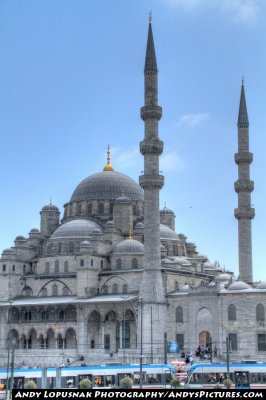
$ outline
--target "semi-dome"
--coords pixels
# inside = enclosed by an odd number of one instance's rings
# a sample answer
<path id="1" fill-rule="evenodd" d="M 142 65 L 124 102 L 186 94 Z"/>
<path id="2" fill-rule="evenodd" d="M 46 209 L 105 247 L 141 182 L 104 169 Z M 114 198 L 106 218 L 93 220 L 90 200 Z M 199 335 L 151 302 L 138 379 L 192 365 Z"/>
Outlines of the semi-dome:
<path id="1" fill-rule="evenodd" d="M 266 281 L 263 281 L 259 283 L 256 287 L 258 289 L 266 289 Z"/>
<path id="2" fill-rule="evenodd" d="M 58 207 L 54 205 L 51 203 L 50 203 L 46 205 L 42 208 L 42 211 L 57 211 L 57 212 L 59 211 Z"/>
<path id="3" fill-rule="evenodd" d="M 65 223 L 58 227 L 55 231 L 51 236 L 51 239 L 77 238 L 87 238 L 89 237 L 96 232 L 98 233 L 102 233 L 102 229 L 100 225 L 94 221 L 78 219 L 77 220 L 73 220 Z"/>
<path id="4" fill-rule="evenodd" d="M 160 224 L 160 235 L 161 239 L 165 239 L 180 240 L 178 235 L 177 233 L 167 226 L 163 224 Z"/>
<path id="5" fill-rule="evenodd" d="M 86 178 L 77 186 L 72 195 L 70 202 L 85 200 L 111 199 L 115 199 L 122 196 L 125 197 L 132 201 L 143 201 L 144 197 L 143 192 L 140 186 L 131 178 L 121 173 L 116 172 L 112 170 L 105 170 L 105 171 L 98 173 L 92 175 Z"/>
<path id="6" fill-rule="evenodd" d="M 175 215 L 173 211 L 165 206 L 164 208 L 160 210 L 160 214 L 163 215 Z"/>
<path id="7" fill-rule="evenodd" d="M 240 281 L 236 281 L 232 283 L 228 288 L 228 290 L 243 290 L 252 288 L 250 286 L 250 284 L 249 286 L 246 282 Z"/>
<path id="8" fill-rule="evenodd" d="M 137 229 L 143 229 L 144 228 L 144 224 L 142 222 L 138 222 L 135 227 Z"/>
<path id="9" fill-rule="evenodd" d="M 116 245 L 113 251 L 113 254 L 143 254 L 144 252 L 144 245 L 140 242 L 134 239 L 127 239 L 123 241 Z"/>
<path id="10" fill-rule="evenodd" d="M 215 278 L 216 281 L 222 282 L 229 281 L 231 278 L 231 274 L 225 273 L 223 273 L 218 275 Z"/>

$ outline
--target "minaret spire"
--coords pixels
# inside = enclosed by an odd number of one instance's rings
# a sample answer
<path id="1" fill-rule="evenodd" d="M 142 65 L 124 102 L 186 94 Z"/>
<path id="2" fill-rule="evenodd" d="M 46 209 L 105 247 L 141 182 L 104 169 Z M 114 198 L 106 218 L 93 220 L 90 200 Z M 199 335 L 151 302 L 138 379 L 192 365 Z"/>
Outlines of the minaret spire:
<path id="1" fill-rule="evenodd" d="M 141 304 L 143 320 L 143 326 L 145 326 L 143 341 L 143 353 L 148 353 L 150 350 L 150 343 L 153 342 L 155 347 L 154 351 L 159 353 L 162 352 L 163 333 L 165 332 L 165 327 L 164 320 L 166 313 L 166 304 L 165 291 L 161 266 L 160 237 L 160 220 L 159 193 L 164 183 L 164 178 L 160 173 L 159 162 L 159 158 L 163 151 L 163 143 L 158 136 L 158 123 L 162 114 L 162 109 L 158 104 L 158 73 L 155 52 L 152 30 L 151 20 L 150 18 L 149 23 L 144 74 L 144 90 L 145 104 L 141 109 L 141 117 L 144 121 L 145 127 L 144 140 L 140 142 L 140 151 L 144 158 L 144 174 L 139 177 L 139 182 L 144 191 L 144 246 L 143 271 L 139 294 L 142 300 Z M 151 316 L 157 315 L 156 319 L 151 320 Z M 153 332 L 153 338 L 151 338 L 151 329 Z M 154 312 L 151 314 L 151 307 Z M 141 328 L 138 326 L 140 332 Z"/>
<path id="2" fill-rule="evenodd" d="M 239 258 L 239 273 L 240 279 L 247 282 L 253 282 L 252 257 L 252 242 L 251 221 L 255 215 L 255 209 L 251 207 L 251 193 L 254 188 L 254 182 L 250 180 L 250 165 L 253 160 L 253 154 L 249 152 L 249 123 L 245 97 L 244 80 L 242 79 L 241 93 L 237 127 L 238 125 L 238 153 L 235 154 L 235 161 L 238 166 L 238 179 L 234 184 L 238 197 L 238 208 L 236 208 L 234 213 L 236 218 L 238 219 L 238 236 Z"/>

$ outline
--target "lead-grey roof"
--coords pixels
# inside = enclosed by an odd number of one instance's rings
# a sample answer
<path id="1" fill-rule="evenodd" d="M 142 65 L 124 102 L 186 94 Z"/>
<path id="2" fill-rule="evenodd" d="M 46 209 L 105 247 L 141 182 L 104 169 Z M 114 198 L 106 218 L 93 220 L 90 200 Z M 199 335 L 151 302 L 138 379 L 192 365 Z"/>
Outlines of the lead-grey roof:
<path id="1" fill-rule="evenodd" d="M 113 251 L 113 254 L 143 254 L 144 252 L 144 245 L 140 242 L 136 240 L 132 239 L 128 239 L 126 240 L 125 240 L 116 245 Z"/>
<path id="2" fill-rule="evenodd" d="M 65 223 L 58 227 L 55 231 L 51 236 L 50 239 L 54 239 L 77 238 L 87 238 L 94 234 L 96 232 L 101 234 L 102 230 L 101 226 L 97 223 L 93 221 L 80 219 L 76 219 L 78 220 L 73 220 Z"/>
<path id="3" fill-rule="evenodd" d="M 162 240 L 165 239 L 178 240 L 180 241 L 178 234 L 170 228 L 167 226 L 163 224 L 160 224 L 160 236 Z"/>
<path id="4" fill-rule="evenodd" d="M 105 171 L 98 173 L 94 174 L 86 178 L 77 186 L 72 195 L 70 202 L 76 201 L 87 200 L 110 199 L 115 199 L 122 196 L 122 195 L 129 198 L 129 200 L 138 201 L 143 201 L 144 197 L 143 192 L 140 186 L 131 178 L 126 175 L 113 171 Z"/>

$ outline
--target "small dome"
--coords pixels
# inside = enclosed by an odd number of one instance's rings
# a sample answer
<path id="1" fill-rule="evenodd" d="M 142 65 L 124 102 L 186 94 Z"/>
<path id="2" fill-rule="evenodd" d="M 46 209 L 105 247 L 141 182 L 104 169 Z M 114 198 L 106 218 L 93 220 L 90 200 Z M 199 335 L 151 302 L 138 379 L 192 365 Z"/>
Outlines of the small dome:
<path id="1" fill-rule="evenodd" d="M 183 285 L 185 286 L 180 287 L 179 292 L 188 293 L 190 288 L 188 284 Z"/>
<path id="2" fill-rule="evenodd" d="M 97 228 L 93 230 L 92 233 L 93 234 L 99 235 L 100 234 L 101 235 L 102 234 L 102 230 L 98 228 Z"/>
<path id="3" fill-rule="evenodd" d="M 27 239 L 22 235 L 20 235 L 16 237 L 15 240 L 16 241 L 24 241 Z"/>
<path id="4" fill-rule="evenodd" d="M 39 233 L 39 230 L 36 228 L 32 228 L 34 229 L 31 229 L 29 233 Z"/>
<path id="5" fill-rule="evenodd" d="M 249 286 L 246 282 L 240 281 L 236 281 L 232 283 L 228 288 L 228 290 L 243 290 L 252 288 L 250 286 L 250 284 Z"/>
<path id="6" fill-rule="evenodd" d="M 231 279 L 231 275 L 227 273 L 223 273 L 218 275 L 215 277 L 215 280 L 221 282 L 225 281 L 229 281 Z"/>
<path id="7" fill-rule="evenodd" d="M 259 283 L 256 287 L 258 289 L 266 289 L 266 281 L 263 281 Z"/>
<path id="8" fill-rule="evenodd" d="M 144 224 L 142 222 L 138 222 L 135 227 L 137 229 L 143 229 L 144 228 Z"/>
<path id="9" fill-rule="evenodd" d="M 106 222 L 105 226 L 108 227 L 114 227 L 114 222 L 111 220 L 110 220 Z"/>
<path id="10" fill-rule="evenodd" d="M 77 219 L 79 220 L 73 220 L 65 223 L 58 227 L 53 234 L 52 234 L 50 239 L 54 239 L 75 238 L 87 238 L 94 234 L 102 233 L 102 230 L 99 224 L 93 221 L 87 220 Z"/>
<path id="11" fill-rule="evenodd" d="M 3 254 L 15 254 L 15 250 L 10 248 L 6 249 L 4 249 L 3 252 Z"/>
<path id="12" fill-rule="evenodd" d="M 51 204 L 45 205 L 42 209 L 42 211 L 54 211 L 59 212 L 59 211 L 58 207 L 57 207 L 54 205 L 50 203 Z"/>
<path id="13" fill-rule="evenodd" d="M 165 206 L 164 208 L 160 210 L 160 215 L 171 215 L 175 216 L 174 212 L 170 209 Z"/>
<path id="14" fill-rule="evenodd" d="M 163 224 L 160 224 L 160 235 L 161 239 L 167 239 L 176 240 L 180 241 L 179 237 L 176 233 L 176 232 L 172 230 L 172 229 L 167 226 Z"/>
<path id="15" fill-rule="evenodd" d="M 113 251 L 113 254 L 143 254 L 144 252 L 144 245 L 140 242 L 136 240 L 132 239 L 127 239 L 117 244 L 119 245 L 116 245 Z"/>
<path id="16" fill-rule="evenodd" d="M 115 202 L 118 203 L 130 203 L 130 199 L 126 196 L 119 196 L 121 197 L 116 198 Z"/>

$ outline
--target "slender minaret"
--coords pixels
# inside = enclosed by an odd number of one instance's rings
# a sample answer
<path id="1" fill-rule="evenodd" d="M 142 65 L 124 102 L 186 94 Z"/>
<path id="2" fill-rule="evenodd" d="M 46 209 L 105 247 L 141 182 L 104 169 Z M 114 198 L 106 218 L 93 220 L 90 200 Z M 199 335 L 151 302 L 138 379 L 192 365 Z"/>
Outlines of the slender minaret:
<path id="1" fill-rule="evenodd" d="M 144 191 L 144 251 L 143 274 L 140 295 L 144 302 L 160 303 L 165 302 L 161 268 L 160 245 L 160 224 L 159 201 L 159 192 L 164 183 L 164 177 L 159 174 L 159 157 L 163 150 L 163 142 L 158 139 L 158 123 L 162 114 L 162 109 L 158 104 L 158 83 L 157 85 L 158 74 L 151 23 L 151 17 L 150 15 L 144 74 L 145 84 L 145 104 L 141 109 L 141 117 L 145 124 L 145 136 L 144 140 L 140 142 L 140 151 L 144 157 L 144 174 L 139 177 L 139 182 Z"/>
<path id="2" fill-rule="evenodd" d="M 140 151 L 144 157 L 144 174 L 139 178 L 139 182 L 144 191 L 144 249 L 143 272 L 139 295 L 141 299 L 140 315 L 141 317 L 138 321 L 138 345 L 142 354 L 151 357 L 149 361 L 153 362 L 152 352 L 158 356 L 162 357 L 164 350 L 165 316 L 167 313 L 167 308 L 161 268 L 160 241 L 160 224 L 159 201 L 159 192 L 164 183 L 164 177 L 159 174 L 159 157 L 163 150 L 163 142 L 158 139 L 158 123 L 162 114 L 162 109 L 158 105 L 157 66 L 152 31 L 151 18 L 150 16 L 144 73 L 145 85 L 145 104 L 141 109 L 141 117 L 145 124 L 145 138 L 140 144 Z"/>
<path id="3" fill-rule="evenodd" d="M 251 207 L 251 193 L 254 188 L 254 182 L 250 180 L 250 165 L 253 159 L 253 154 L 249 152 L 249 123 L 246 104 L 244 86 L 244 82 L 242 78 L 242 84 L 238 120 L 238 153 L 235 154 L 235 161 L 238 166 L 238 179 L 234 184 L 238 197 L 238 208 L 236 208 L 234 213 L 238 221 L 239 268 L 239 279 L 248 282 L 253 282 L 252 259 L 252 244 L 251 221 L 255 215 L 255 209 Z"/>

